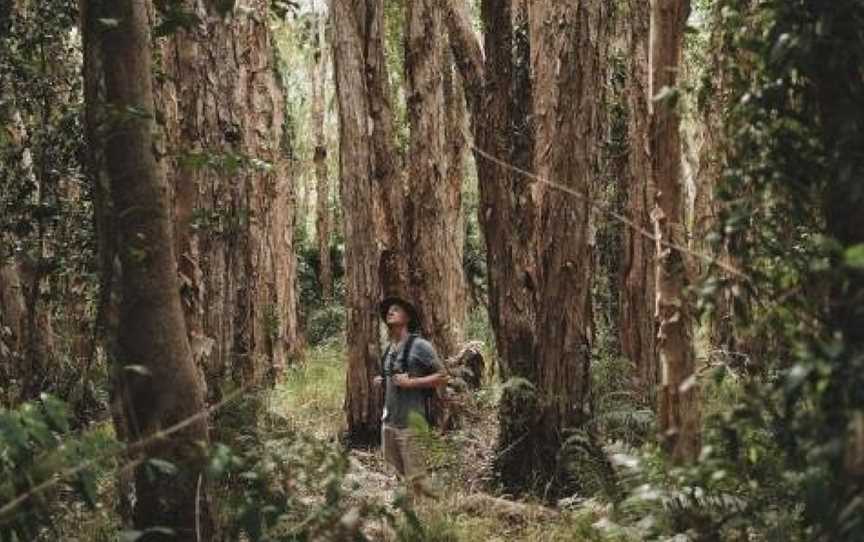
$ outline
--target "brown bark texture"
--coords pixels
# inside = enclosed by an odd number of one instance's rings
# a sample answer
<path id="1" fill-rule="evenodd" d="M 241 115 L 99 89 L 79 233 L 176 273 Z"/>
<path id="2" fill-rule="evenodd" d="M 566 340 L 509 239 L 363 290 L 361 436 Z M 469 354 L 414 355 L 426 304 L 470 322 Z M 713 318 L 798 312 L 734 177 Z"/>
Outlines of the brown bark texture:
<path id="1" fill-rule="evenodd" d="M 119 385 L 125 389 L 123 408 L 131 442 L 152 437 L 158 432 L 204 410 L 203 390 L 196 371 L 186 333 L 177 279 L 167 181 L 154 151 L 154 105 L 152 89 L 152 52 L 145 2 L 119 0 L 90 5 L 85 30 L 98 29 L 99 21 L 113 20 L 118 23 L 89 38 L 101 39 L 107 106 L 112 120 L 104 152 L 116 212 L 114 224 L 118 238 L 118 258 L 123 270 L 120 291 L 122 296 L 117 341 L 120 367 L 138 366 L 136 370 L 122 370 Z M 149 457 L 159 457 L 175 463 L 181 471 L 177 477 L 157 474 L 145 464 L 136 469 L 135 527 L 142 529 L 157 525 L 173 529 L 174 536 L 149 533 L 145 540 L 172 540 L 211 539 L 212 521 L 206 497 L 206 484 L 200 485 L 203 474 L 202 444 L 208 443 L 207 418 L 199 418 L 180 431 L 154 441 L 142 450 Z M 195 503 L 203 503 L 197 511 Z"/>
<path id="2" fill-rule="evenodd" d="M 648 3 L 640 0 L 629 0 L 628 5 L 625 42 L 627 65 L 626 99 L 628 108 L 628 156 L 625 181 L 627 217 L 646 231 L 652 231 L 650 211 L 653 206 L 655 193 L 651 171 L 650 140 L 648 51 L 649 43 L 650 13 Z M 656 352 L 656 337 L 654 313 L 655 295 L 654 241 L 630 227 L 624 229 L 623 253 L 620 277 L 620 316 L 619 329 L 622 353 L 635 365 L 639 386 L 648 398 L 655 398 L 659 369 Z"/>
<path id="3" fill-rule="evenodd" d="M 156 90 L 164 131 L 164 151 L 169 158 L 167 172 L 172 189 L 178 272 L 181 280 L 184 310 L 194 357 L 206 376 L 209 400 L 219 400 L 226 377 L 239 383 L 272 381 L 298 352 L 293 237 L 295 199 L 293 179 L 280 149 L 284 118 L 283 97 L 274 73 L 271 32 L 268 25 L 268 1 L 248 0 L 227 15 L 207 12 L 201 4 L 189 1 L 186 7 L 197 12 L 202 22 L 159 41 L 158 55 L 163 73 Z"/>
<path id="4" fill-rule="evenodd" d="M 540 273 L 537 318 L 537 386 L 543 413 L 536 437 L 539 455 L 552 465 L 563 439 L 563 430 L 580 426 L 587 418 L 591 330 L 590 298 L 593 261 L 589 229 L 592 182 L 599 169 L 604 114 L 602 109 L 605 62 L 607 16 L 604 3 L 598 0 L 584 2 L 535 0 L 528 7 L 531 42 L 531 64 L 533 76 L 533 111 L 535 122 L 534 168 L 539 177 L 574 190 L 578 197 L 545 187 L 541 197 L 537 250 Z"/>
<path id="5" fill-rule="evenodd" d="M 334 69 L 337 99 L 339 105 L 340 153 L 339 160 L 341 195 L 344 215 L 347 328 L 347 358 L 345 407 L 347 422 L 347 438 L 351 444 L 369 444 L 377 441 L 383 400 L 382 391 L 373 387 L 372 379 L 379 374 L 379 320 L 377 305 L 381 292 L 379 280 L 379 249 L 376 232 L 379 225 L 374 210 L 382 189 L 379 176 L 382 166 L 376 161 L 375 132 L 389 129 L 378 124 L 373 116 L 373 101 L 367 77 L 370 63 L 383 71 L 383 50 L 380 42 L 383 17 L 381 0 L 333 0 L 331 5 Z"/>
<path id="6" fill-rule="evenodd" d="M 656 248 L 656 314 L 658 326 L 657 345 L 661 368 L 658 412 L 659 428 L 664 445 L 674 460 L 680 462 L 694 460 L 698 455 L 701 443 L 698 391 L 694 371 L 695 362 L 691 334 L 691 320 L 684 297 L 687 278 L 684 258 L 681 251 L 671 248 L 663 242 L 683 247 L 686 243 L 683 221 L 680 124 L 680 118 L 673 99 L 655 99 L 663 90 L 676 88 L 684 27 L 690 8 L 688 0 L 651 0 L 650 60 L 651 84 L 651 129 L 652 173 L 656 189 L 656 204 L 651 214 L 657 239 Z"/>
<path id="7" fill-rule="evenodd" d="M 443 34 L 442 13 L 439 3 L 431 0 L 410 0 L 407 4 L 405 41 L 406 98 L 410 131 L 408 162 L 408 188 L 405 198 L 405 230 L 403 240 L 404 252 L 408 259 L 410 293 L 421 314 L 423 333 L 435 346 L 441 356 L 454 354 L 463 338 L 466 292 L 462 266 L 461 175 L 451 175 L 447 137 L 448 115 L 445 106 L 444 77 L 443 49 L 445 42 Z"/>
<path id="8" fill-rule="evenodd" d="M 531 179 L 514 172 L 492 158 L 530 170 L 533 162 L 533 135 L 528 117 L 531 107 L 531 88 L 528 73 L 530 45 L 528 41 L 527 14 L 524 4 L 519 1 L 513 10 L 511 0 L 485 0 L 481 5 L 485 45 L 483 51 L 462 5 L 451 0 L 445 3 L 445 17 L 451 49 L 462 76 L 474 144 L 479 150 L 474 153 L 480 193 L 478 216 L 486 241 L 489 296 L 489 313 L 495 337 L 502 378 L 512 384 L 506 387 L 501 402 L 499 449 L 496 468 L 505 484 L 513 488 L 524 480 L 524 465 L 530 458 L 531 441 L 524 436 L 537 422 L 536 397 L 519 383 L 533 383 L 536 378 L 534 333 L 536 280 L 535 253 L 536 212 Z"/>
<path id="9" fill-rule="evenodd" d="M 332 214 L 330 208 L 329 174 L 327 165 L 328 151 L 325 128 L 326 78 L 328 57 L 326 43 L 324 14 L 316 14 L 315 19 L 315 47 L 312 54 L 311 79 L 312 94 L 311 99 L 311 121 L 315 145 L 313 159 L 316 178 L 316 232 L 319 261 L 319 280 L 322 290 L 322 296 L 325 301 L 332 300 L 333 290 L 332 265 L 330 255 L 330 240 L 332 228 Z"/>

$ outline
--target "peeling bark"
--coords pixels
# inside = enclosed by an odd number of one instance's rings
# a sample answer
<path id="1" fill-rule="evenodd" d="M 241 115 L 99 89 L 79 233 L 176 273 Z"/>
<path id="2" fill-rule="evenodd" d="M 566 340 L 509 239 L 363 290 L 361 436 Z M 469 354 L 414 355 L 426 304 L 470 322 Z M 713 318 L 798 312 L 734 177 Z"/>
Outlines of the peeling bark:
<path id="1" fill-rule="evenodd" d="M 654 204 L 655 190 L 651 173 L 650 141 L 648 52 L 650 21 L 649 4 L 641 0 L 629 0 L 629 17 L 625 24 L 627 31 L 627 70 L 628 138 L 628 161 L 626 173 L 627 216 L 646 231 L 652 231 L 650 211 Z M 654 311 L 655 301 L 654 250 L 653 241 L 629 227 L 624 229 L 624 242 L 620 278 L 620 336 L 622 352 L 636 367 L 636 376 L 643 391 L 653 402 L 659 377 L 659 366 L 657 361 Z"/>
<path id="2" fill-rule="evenodd" d="M 325 22 L 323 14 L 316 14 L 316 30 L 311 73 L 312 94 L 311 101 L 311 121 L 315 144 L 313 161 L 315 166 L 317 200 L 316 205 L 316 232 L 319 260 L 319 280 L 322 290 L 322 296 L 325 302 L 332 300 L 333 290 L 332 266 L 330 256 L 330 240 L 332 224 L 329 196 L 329 175 L 327 163 L 328 152 L 325 131 L 326 60 L 328 56 L 325 38 Z"/>
<path id="3" fill-rule="evenodd" d="M 651 126 L 652 173 L 657 191 L 656 203 L 651 215 L 657 240 L 656 247 L 656 314 L 658 326 L 657 345 L 661 367 L 658 413 L 659 427 L 664 444 L 674 460 L 680 462 L 697 459 L 701 444 L 698 392 L 694 371 L 695 362 L 691 334 L 691 321 L 684 295 L 687 277 L 683 253 L 660 244 L 664 242 L 686 247 L 683 222 L 681 160 L 680 119 L 673 100 L 652 100 L 650 102 Z M 690 7 L 688 0 L 652 0 L 650 48 L 651 96 L 657 96 L 664 88 L 675 89 L 684 28 Z"/>
<path id="4" fill-rule="evenodd" d="M 187 0 L 189 9 L 195 9 L 203 23 L 188 30 L 181 30 L 159 43 L 158 54 L 164 74 L 157 87 L 157 105 L 164 120 L 165 151 L 169 156 L 168 178 L 173 191 L 177 261 L 183 296 L 183 306 L 194 356 L 206 376 L 210 401 L 219 400 L 226 377 L 242 383 L 271 381 L 297 353 L 298 339 L 294 286 L 296 267 L 293 251 L 294 181 L 280 148 L 284 118 L 282 93 L 275 78 L 268 20 L 269 3 L 263 0 L 247 0 L 224 17 L 207 11 L 202 4 Z"/>
<path id="5" fill-rule="evenodd" d="M 381 165 L 375 161 L 375 130 L 388 129 L 375 122 L 373 102 L 367 80 L 370 64 L 383 69 L 383 57 L 368 51 L 381 51 L 381 0 L 333 0 L 331 7 L 331 23 L 333 30 L 334 69 L 340 121 L 340 177 L 341 195 L 344 211 L 347 329 L 346 412 L 348 441 L 356 445 L 378 442 L 383 398 L 381 391 L 373 388 L 372 381 L 377 374 L 380 352 L 377 304 L 381 293 L 379 278 L 379 249 L 377 235 L 376 206 L 383 186 L 375 181 L 380 179 Z"/>
<path id="6" fill-rule="evenodd" d="M 408 0 L 406 17 L 407 21 L 405 46 L 406 96 L 410 132 L 408 174 L 408 191 L 406 196 L 404 250 L 409 262 L 409 286 L 412 297 L 421 313 L 424 335 L 431 341 L 442 356 L 454 354 L 463 337 L 466 290 L 462 269 L 461 220 L 461 176 L 455 177 L 451 174 L 446 136 L 448 120 L 445 104 L 444 82 L 442 56 L 444 43 L 441 11 L 437 2 L 430 0 Z"/>
<path id="7" fill-rule="evenodd" d="M 545 187 L 541 195 L 537 251 L 540 273 L 537 318 L 537 386 L 541 403 L 542 415 L 536 438 L 537 453 L 551 471 L 566 429 L 580 427 L 587 418 L 591 335 L 590 290 L 593 260 L 589 228 L 593 178 L 599 170 L 604 113 L 602 109 L 608 17 L 603 2 L 598 0 L 584 2 L 535 0 L 528 7 L 531 42 L 531 65 L 533 73 L 533 109 L 536 133 L 534 167 L 538 176 L 574 190 L 582 196 L 574 197 Z"/>

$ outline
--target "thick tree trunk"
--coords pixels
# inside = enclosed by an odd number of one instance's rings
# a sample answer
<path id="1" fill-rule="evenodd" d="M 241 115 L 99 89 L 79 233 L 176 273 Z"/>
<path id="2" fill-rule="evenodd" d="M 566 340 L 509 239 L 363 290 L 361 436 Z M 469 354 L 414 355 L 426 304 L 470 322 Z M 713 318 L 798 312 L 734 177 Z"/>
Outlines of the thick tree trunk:
<path id="1" fill-rule="evenodd" d="M 117 233 L 114 227 L 114 208 L 111 196 L 111 183 L 106 169 L 105 156 L 104 127 L 107 119 L 105 91 L 104 65 L 100 36 L 103 28 L 98 20 L 101 7 L 92 0 L 82 0 L 79 5 L 82 34 L 84 98 L 85 102 L 86 172 L 93 191 L 94 229 L 96 234 L 99 275 L 99 294 L 96 301 L 92 358 L 97 355 L 96 344 L 104 349 L 112 383 L 109 398 L 110 412 L 117 439 L 126 443 L 132 439 L 123 406 L 129 402 L 122 380 L 124 372 L 119 362 L 119 350 L 120 296 L 119 287 L 121 267 L 119 263 L 117 251 Z M 134 473 L 123 468 L 118 474 L 116 511 L 124 527 L 132 527 L 133 521 Z M 95 10 L 95 16 L 90 14 Z"/>
<path id="2" fill-rule="evenodd" d="M 405 48 L 406 98 L 410 128 L 408 175 L 410 185 L 405 201 L 406 231 L 403 239 L 404 253 L 408 256 L 410 292 L 422 316 L 424 334 L 444 357 L 454 354 L 463 337 L 466 291 L 462 269 L 461 220 L 461 178 L 455 179 L 450 175 L 446 137 L 448 120 L 445 109 L 442 56 L 443 51 L 442 12 L 438 3 L 431 0 L 408 0 L 406 18 L 407 22 Z"/>
<path id="3" fill-rule="evenodd" d="M 165 129 L 166 148 L 172 158 L 168 172 L 174 198 L 176 245 L 186 321 L 195 358 L 206 374 L 210 399 L 218 401 L 225 376 L 242 383 L 270 380 L 282 370 L 296 352 L 298 337 L 294 287 L 296 268 L 293 252 L 294 186 L 280 148 L 283 125 L 283 99 L 274 74 L 268 18 L 269 3 L 263 0 L 246 0 L 245 8 L 224 16 L 198 10 L 203 22 L 188 31 L 183 29 L 160 43 L 162 68 L 168 77 L 160 78 L 157 94 Z"/>
<path id="4" fill-rule="evenodd" d="M 176 273 L 166 181 L 154 152 L 153 131 L 152 56 L 145 3 L 132 0 L 115 0 L 88 11 L 85 29 L 92 32 L 104 20 L 117 20 L 116 27 L 103 28 L 100 36 L 88 36 L 101 41 L 104 63 L 107 106 L 113 111 L 127 113 L 117 116 L 106 143 L 105 157 L 116 214 L 115 226 L 118 237 L 118 256 L 123 269 L 121 310 L 117 341 L 121 365 L 138 365 L 144 370 L 122 371 L 121 385 L 126 389 L 124 412 L 129 428 L 129 440 L 136 441 L 154 436 L 160 430 L 200 413 L 204 408 L 203 390 L 197 375 L 186 334 Z M 175 536 L 149 534 L 145 539 L 212 539 L 212 522 L 206 497 L 206 483 L 202 492 L 203 466 L 200 444 L 208 441 L 207 418 L 199 418 L 180 431 L 154 441 L 143 450 L 149 456 L 161 457 L 174 463 L 181 469 L 178 476 L 158 475 L 142 464 L 136 471 L 135 526 L 141 529 L 153 526 L 169 527 Z"/>
<path id="5" fill-rule="evenodd" d="M 648 50 L 649 44 L 650 15 L 648 3 L 641 0 L 629 0 L 628 5 L 627 40 L 627 80 L 626 87 L 628 110 L 628 162 L 625 181 L 627 217 L 646 231 L 651 231 L 650 210 L 653 206 L 655 191 L 651 174 L 650 142 Z M 659 367 L 657 362 L 654 311 L 655 299 L 654 242 L 632 228 L 625 228 L 620 280 L 620 316 L 619 330 L 622 353 L 635 365 L 639 384 L 646 396 L 653 401 L 658 381 Z"/>
<path id="6" fill-rule="evenodd" d="M 332 266 L 330 255 L 330 240 L 332 228 L 330 205 L 327 143 L 325 133 L 325 109 L 327 53 L 324 15 L 319 13 L 315 17 L 316 34 L 314 38 L 316 45 L 313 55 L 311 74 L 312 95 L 311 100 L 311 121 L 315 144 L 314 159 L 317 198 L 316 207 L 316 231 L 319 261 L 319 282 L 321 286 L 323 299 L 327 302 L 332 299 L 333 291 Z"/>
<path id="7" fill-rule="evenodd" d="M 607 33 L 604 3 L 599 0 L 584 1 L 536 0 L 529 5 L 532 68 L 534 77 L 533 98 L 536 135 L 534 165 L 537 176 L 573 190 L 580 196 L 573 196 L 546 187 L 542 194 L 538 239 L 538 266 L 541 271 L 537 315 L 537 386 L 543 413 L 535 441 L 540 469 L 546 469 L 545 476 L 554 475 L 555 461 L 567 429 L 581 426 L 588 415 L 588 372 L 591 352 L 590 329 L 592 318 L 589 307 L 592 263 L 589 228 L 592 179 L 597 174 L 601 153 L 603 84 Z"/>
<path id="8" fill-rule="evenodd" d="M 531 171 L 533 159 L 533 133 L 529 119 L 531 100 L 529 69 L 529 45 L 526 11 L 522 3 L 511 9 L 512 0 L 485 0 L 481 5 L 486 55 L 485 60 L 467 15 L 451 0 L 445 4 L 450 44 L 461 73 L 476 147 L 475 157 L 480 193 L 478 216 L 486 240 L 489 295 L 489 314 L 495 336 L 502 378 L 509 383 L 501 399 L 499 449 L 495 467 L 503 482 L 514 489 L 525 482 L 524 466 L 530 459 L 531 439 L 525 436 L 536 424 L 539 415 L 535 396 L 522 385 L 536 381 L 534 325 L 536 272 L 534 249 L 536 225 L 536 213 L 531 179 L 514 172 L 496 160 L 507 162 Z"/>
<path id="9" fill-rule="evenodd" d="M 345 406 L 347 421 L 347 436 L 352 445 L 377 442 L 383 393 L 372 386 L 372 380 L 379 372 L 379 320 L 377 305 L 381 291 L 379 283 L 379 249 L 377 245 L 376 215 L 369 210 L 375 208 L 381 186 L 377 183 L 375 153 L 373 145 L 375 129 L 380 127 L 371 119 L 372 103 L 366 77 L 369 64 L 378 62 L 378 56 L 367 57 L 367 52 L 381 47 L 380 0 L 333 0 L 331 4 L 331 21 L 333 32 L 334 69 L 340 121 L 340 172 L 341 194 L 344 214 L 348 359 Z M 366 21 L 379 21 L 372 30 Z"/>
<path id="10" fill-rule="evenodd" d="M 680 251 L 663 246 L 661 242 L 685 246 L 682 199 L 680 123 L 674 100 L 651 100 L 651 120 L 652 173 L 656 189 L 656 205 L 651 214 L 657 239 L 657 284 L 656 313 L 659 325 L 657 344 L 662 373 L 658 409 L 659 427 L 665 446 L 676 462 L 696 459 L 700 449 L 700 414 L 698 392 L 694 371 L 694 355 L 690 329 L 691 323 L 684 294 L 687 279 L 684 258 Z M 650 49 L 651 95 L 656 97 L 664 88 L 675 89 L 684 28 L 689 11 L 689 0 L 652 0 Z"/>

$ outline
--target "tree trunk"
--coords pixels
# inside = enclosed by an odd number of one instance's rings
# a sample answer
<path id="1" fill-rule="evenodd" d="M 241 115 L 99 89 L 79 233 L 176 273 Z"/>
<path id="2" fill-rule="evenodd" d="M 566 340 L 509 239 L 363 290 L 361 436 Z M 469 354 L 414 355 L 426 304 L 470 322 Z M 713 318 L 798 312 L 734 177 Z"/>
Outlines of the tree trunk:
<path id="1" fill-rule="evenodd" d="M 592 179 L 598 172 L 601 157 L 603 84 L 605 80 L 606 18 L 603 2 L 596 0 L 584 2 L 553 0 L 536 0 L 529 5 L 532 68 L 534 77 L 533 106 L 536 133 L 534 165 L 538 177 L 567 187 L 580 195 L 574 196 L 546 187 L 542 193 L 538 237 L 538 266 L 541 271 L 537 315 L 537 385 L 542 411 L 535 444 L 539 467 L 545 476 L 555 475 L 556 459 L 567 429 L 581 427 L 588 414 L 588 373 L 591 353 L 590 332 L 592 317 L 589 310 L 592 272 L 589 224 Z"/>
<path id="2" fill-rule="evenodd" d="M 114 20 L 117 26 L 102 28 L 102 33 L 89 39 L 101 39 L 107 106 L 118 113 L 106 143 L 105 157 L 116 214 L 115 227 L 118 237 L 118 256 L 123 269 L 121 310 L 117 341 L 121 364 L 140 366 L 140 370 L 123 370 L 120 385 L 126 389 L 124 412 L 131 442 L 150 438 L 163 429 L 202 412 L 204 408 L 203 391 L 195 369 L 186 333 L 177 280 L 166 181 L 154 152 L 153 130 L 152 55 L 145 2 L 131 0 L 113 0 L 88 11 L 85 29 L 92 32 L 101 21 Z M 204 475 L 200 444 L 208 441 L 207 418 L 199 418 L 178 432 L 155 440 L 143 449 L 147 457 L 160 457 L 178 465 L 180 474 L 173 476 L 159 475 L 145 464 L 136 469 L 135 527 L 142 529 L 159 525 L 174 530 L 174 536 L 149 534 L 146 540 L 169 539 L 212 539 L 212 520 L 201 483 Z M 206 506 L 196 509 L 202 498 Z"/>
<path id="3" fill-rule="evenodd" d="M 650 209 L 653 205 L 655 194 L 651 170 L 650 142 L 648 53 L 650 21 L 649 5 L 641 0 L 630 0 L 628 4 L 629 20 L 624 24 L 627 29 L 627 80 L 626 87 L 628 110 L 628 162 L 625 180 L 627 217 L 646 231 L 651 231 Z M 624 231 L 624 244 L 620 278 L 620 337 L 622 353 L 635 365 L 638 382 L 648 399 L 656 397 L 659 369 L 656 353 L 656 336 L 654 319 L 655 289 L 653 241 L 628 226 Z"/>
<path id="4" fill-rule="evenodd" d="M 448 122 L 444 98 L 442 55 L 443 51 L 442 14 L 439 4 L 431 0 L 408 0 L 406 17 L 407 23 L 405 44 L 406 96 L 410 132 L 408 173 L 410 186 L 405 199 L 405 221 L 404 250 L 409 262 L 409 279 L 411 295 L 421 313 L 423 332 L 443 357 L 453 354 L 462 340 L 466 293 L 462 269 L 461 220 L 461 178 L 455 179 L 450 175 L 446 135 Z"/>
<path id="5" fill-rule="evenodd" d="M 315 143 L 314 158 L 317 194 L 316 217 L 316 230 L 319 260 L 319 280 L 322 290 L 322 296 L 325 302 L 332 300 L 333 291 L 332 267 L 330 256 L 330 240 L 332 224 L 329 199 L 329 177 L 327 163 L 328 154 L 325 130 L 326 60 L 328 56 L 326 50 L 325 22 L 324 15 L 319 13 L 315 17 L 315 45 L 311 74 L 312 95 L 311 100 L 311 120 Z"/>
<path id="6" fill-rule="evenodd" d="M 369 211 L 375 208 L 381 188 L 377 175 L 382 171 L 373 146 L 375 130 L 382 129 L 372 116 L 373 102 L 367 81 L 368 67 L 374 65 L 383 70 L 376 53 L 369 56 L 369 51 L 380 51 L 382 6 L 379 0 L 333 0 L 331 4 L 331 23 L 333 31 L 334 70 L 340 122 L 340 176 L 342 204 L 344 209 L 346 305 L 347 311 L 347 340 L 348 350 L 345 410 L 347 419 L 347 439 L 354 445 L 377 443 L 383 397 L 381 390 L 373 388 L 372 379 L 379 374 L 379 319 L 377 307 L 381 291 L 379 283 L 379 257 L 376 214 Z"/>
<path id="7" fill-rule="evenodd" d="M 682 200 L 680 122 L 674 99 L 669 98 L 658 100 L 650 100 L 651 128 L 652 172 L 656 189 L 656 204 L 651 214 L 657 239 L 656 298 L 656 313 L 658 324 L 657 345 L 662 373 L 658 409 L 659 427 L 664 444 L 675 461 L 695 460 L 700 450 L 700 421 L 698 391 L 694 371 L 694 355 L 690 329 L 691 323 L 684 294 L 687 279 L 684 258 L 680 251 L 660 244 L 664 242 L 685 247 Z M 652 0 L 650 43 L 651 96 L 656 97 L 666 89 L 675 89 L 684 27 L 690 8 L 688 0 Z"/>
<path id="8" fill-rule="evenodd" d="M 864 157 L 861 143 L 864 132 L 864 108 L 860 99 L 864 86 L 861 76 L 860 55 L 845 55 L 848 44 L 861 44 L 860 26 L 856 22 L 861 13 L 860 4 L 846 2 L 837 7 L 813 3 L 814 27 L 832 28 L 831 33 L 819 37 L 814 58 L 833 59 L 815 65 L 814 92 L 823 131 L 822 140 L 829 166 L 836 172 L 824 188 L 823 210 L 827 232 L 845 250 L 864 245 L 864 215 L 861 211 L 864 200 L 861 182 L 864 177 Z M 860 385 L 861 358 L 864 353 L 864 271 L 859 266 L 837 265 L 828 302 L 828 330 L 836 340 L 838 332 L 842 338 L 843 350 L 835 360 L 828 389 L 823 392 L 821 409 L 827 413 L 827 426 L 834 429 L 845 428 L 848 434 L 832 474 L 844 480 L 842 490 L 846 499 L 840 498 L 845 511 L 834 510 L 842 519 L 848 509 L 845 502 L 860 496 L 864 485 L 864 418 Z"/>
<path id="9" fill-rule="evenodd" d="M 536 213 L 531 180 L 501 165 L 496 158 L 531 171 L 533 159 L 533 132 L 529 119 L 531 100 L 528 33 L 526 11 L 520 1 L 514 17 L 510 0 L 485 0 L 481 4 L 486 56 L 485 60 L 466 14 L 451 0 L 445 4 L 450 44 L 461 73 L 476 147 L 475 156 L 480 193 L 479 221 L 483 229 L 487 250 L 490 319 L 495 336 L 502 377 L 508 383 L 501 398 L 499 449 L 495 467 L 507 487 L 514 489 L 524 483 L 524 466 L 530 459 L 531 440 L 525 436 L 538 421 L 536 396 L 521 384 L 535 382 L 534 338 L 536 269 L 534 261 L 535 221 Z"/>
<path id="10" fill-rule="evenodd" d="M 296 268 L 293 250 L 294 186 L 280 148 L 284 118 L 282 96 L 275 79 L 268 16 L 269 3 L 263 0 L 249 0 L 247 9 L 223 16 L 198 10 L 203 23 L 161 41 L 160 56 L 164 73 L 156 89 L 170 161 L 168 173 L 173 192 L 176 244 L 186 320 L 194 357 L 206 374 L 210 401 L 219 400 L 225 376 L 239 383 L 272 381 L 296 352 L 298 336 L 294 287 Z"/>

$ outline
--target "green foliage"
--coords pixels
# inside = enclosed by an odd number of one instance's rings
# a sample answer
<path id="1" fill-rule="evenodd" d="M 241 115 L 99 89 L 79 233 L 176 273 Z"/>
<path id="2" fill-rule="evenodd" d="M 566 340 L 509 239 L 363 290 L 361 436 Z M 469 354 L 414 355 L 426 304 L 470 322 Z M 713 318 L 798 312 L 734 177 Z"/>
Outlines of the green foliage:
<path id="1" fill-rule="evenodd" d="M 721 230 L 712 236 L 715 243 L 733 253 L 748 275 L 747 281 L 712 271 L 700 301 L 708 311 L 723 287 L 735 301 L 737 334 L 758 338 L 757 363 L 764 368 L 765 382 L 751 382 L 744 376 L 732 407 L 717 410 L 713 441 L 697 469 L 682 479 L 710 495 L 734 494 L 745 502 L 714 514 L 692 513 L 691 529 L 702 520 L 744 533 L 744 524 L 767 533 L 785 525 L 784 539 L 859 540 L 864 523 L 863 477 L 850 466 L 862 457 L 853 429 L 864 410 L 864 347 L 860 338 L 862 281 L 859 269 L 861 236 L 859 224 L 864 157 L 859 143 L 864 137 L 864 83 L 860 70 L 864 45 L 864 3 L 859 0 L 764 2 L 722 0 L 712 12 L 719 77 L 709 72 L 701 100 L 713 99 L 719 89 L 730 106 L 725 117 L 727 148 L 724 176 L 717 195 L 723 203 Z M 706 508 L 692 495 L 682 499 L 681 513 Z"/>
<path id="2" fill-rule="evenodd" d="M 3 333 L 0 359 L 0 377 L 5 387 L 2 399 L 8 406 L 22 399 L 34 399 L 40 390 L 76 400 L 94 398 L 89 384 L 98 371 L 81 378 L 81 367 L 86 365 L 74 347 L 76 336 L 89 332 L 89 310 L 96 296 L 96 240 L 93 225 L 92 187 L 85 178 L 87 152 L 84 146 L 80 35 L 73 31 L 78 22 L 77 3 L 71 0 L 49 0 L 37 2 L 5 2 L 0 43 L 0 126 L 4 126 L 0 138 L 0 265 L 16 264 L 24 281 L 21 290 L 28 310 L 51 318 L 57 343 L 53 353 L 19 335 L 17 348 L 7 342 L 11 329 Z M 27 383 L 26 375 L 14 369 L 35 366 L 40 381 Z M 75 404 L 77 411 L 95 406 Z"/>
<path id="3" fill-rule="evenodd" d="M 91 431 L 81 434 L 71 433 L 71 414 L 67 405 L 56 398 L 43 394 L 39 401 L 26 403 L 15 410 L 0 409 L 0 540 L 21 542 L 35 540 L 39 534 L 54 527 L 57 512 L 61 504 L 59 497 L 63 496 L 63 504 L 67 507 L 74 500 L 80 501 L 92 511 L 97 504 L 97 484 L 101 468 L 113 464 L 120 448 L 117 442 L 100 431 Z"/>
<path id="4" fill-rule="evenodd" d="M 655 416 L 651 405 L 646 403 L 643 395 L 634 388 L 633 376 L 635 369 L 630 361 L 624 358 L 608 356 L 602 356 L 592 359 L 590 376 L 591 380 L 591 395 L 594 414 L 590 423 L 590 428 L 609 442 L 621 441 L 633 446 L 640 446 L 650 440 L 655 428 Z"/>
<path id="5" fill-rule="evenodd" d="M 267 437 L 244 452 L 237 452 L 223 444 L 216 445 L 212 453 L 209 471 L 210 476 L 223 482 L 224 498 L 220 503 L 230 539 L 237 539 L 244 536 L 253 541 L 270 540 L 340 539 L 351 534 L 354 539 L 361 539 L 357 530 L 371 510 L 354 508 L 347 502 L 342 483 L 349 464 L 344 453 L 332 446 L 307 436 L 279 428 L 288 426 L 283 419 L 270 419 Z"/>

